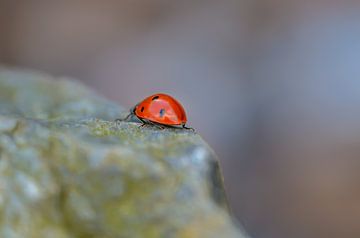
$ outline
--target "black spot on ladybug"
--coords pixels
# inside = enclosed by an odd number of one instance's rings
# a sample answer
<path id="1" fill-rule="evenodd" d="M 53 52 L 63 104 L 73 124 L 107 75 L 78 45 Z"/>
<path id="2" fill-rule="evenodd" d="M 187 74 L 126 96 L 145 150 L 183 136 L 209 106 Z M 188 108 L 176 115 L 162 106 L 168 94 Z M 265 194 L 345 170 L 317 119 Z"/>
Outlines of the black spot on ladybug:
<path id="1" fill-rule="evenodd" d="M 165 113 L 165 109 L 161 109 L 159 113 L 160 113 L 160 117 L 163 117 Z"/>
<path id="2" fill-rule="evenodd" d="M 155 100 L 159 98 L 159 96 L 155 96 L 151 99 L 154 100 Z"/>
<path id="3" fill-rule="evenodd" d="M 144 107 L 142 107 L 141 110 L 142 113 L 144 111 Z"/>

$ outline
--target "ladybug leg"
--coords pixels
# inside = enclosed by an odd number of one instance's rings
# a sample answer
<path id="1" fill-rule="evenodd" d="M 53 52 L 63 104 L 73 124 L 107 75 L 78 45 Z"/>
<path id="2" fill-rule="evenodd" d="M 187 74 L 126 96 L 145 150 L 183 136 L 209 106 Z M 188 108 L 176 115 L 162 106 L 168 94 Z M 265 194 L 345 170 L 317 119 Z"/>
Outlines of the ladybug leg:
<path id="1" fill-rule="evenodd" d="M 164 127 L 160 125 L 149 120 L 144 119 L 140 118 L 137 118 L 143 123 L 138 127 L 140 128 L 150 125 L 158 128 L 159 129 L 163 130 L 164 128 Z"/>
<path id="2" fill-rule="evenodd" d="M 164 127 L 158 124 L 155 124 L 153 123 L 151 124 L 161 130 L 166 129 Z"/>
<path id="3" fill-rule="evenodd" d="M 146 126 L 150 126 L 148 125 L 154 126 L 160 129 L 164 129 L 164 127 L 162 127 L 162 126 L 152 122 L 148 120 L 146 120 L 139 118 L 139 119 L 142 123 L 143 124 L 138 127 L 140 128 Z"/>
<path id="4" fill-rule="evenodd" d="M 195 129 L 190 127 L 186 127 L 184 123 L 182 126 L 182 128 L 193 131 L 194 133 L 195 131 Z"/>
<path id="5" fill-rule="evenodd" d="M 143 125 L 139 126 L 142 127 L 146 125 L 150 125 L 162 130 L 164 129 L 164 127 L 157 123 L 155 123 L 149 120 L 143 119 L 138 118 L 142 121 Z"/>
<path id="6" fill-rule="evenodd" d="M 165 129 L 164 128 L 164 127 L 156 123 L 154 123 L 150 121 L 147 122 L 147 123 L 161 130 Z"/>
<path id="7" fill-rule="evenodd" d="M 143 123 L 138 127 L 141 128 L 147 125 L 145 121 L 143 119 L 139 118 L 139 120 Z"/>

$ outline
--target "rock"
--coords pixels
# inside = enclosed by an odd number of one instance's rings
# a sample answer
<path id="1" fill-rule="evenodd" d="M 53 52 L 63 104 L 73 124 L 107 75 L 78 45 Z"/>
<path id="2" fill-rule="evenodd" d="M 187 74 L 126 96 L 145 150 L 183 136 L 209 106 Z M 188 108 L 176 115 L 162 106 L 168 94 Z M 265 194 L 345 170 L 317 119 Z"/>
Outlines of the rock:
<path id="1" fill-rule="evenodd" d="M 213 152 L 199 135 L 188 130 L 170 129 L 160 130 L 151 126 L 140 128 L 136 122 L 114 123 L 114 119 L 125 113 L 124 109 L 98 96 L 93 92 L 73 80 L 60 79 L 54 80 L 49 75 L 28 71 L 11 70 L 0 67 L 0 225 L 0 237 L 9 238 L 69 238 L 162 237 L 210 237 L 244 237 L 228 212 L 218 163 Z"/>

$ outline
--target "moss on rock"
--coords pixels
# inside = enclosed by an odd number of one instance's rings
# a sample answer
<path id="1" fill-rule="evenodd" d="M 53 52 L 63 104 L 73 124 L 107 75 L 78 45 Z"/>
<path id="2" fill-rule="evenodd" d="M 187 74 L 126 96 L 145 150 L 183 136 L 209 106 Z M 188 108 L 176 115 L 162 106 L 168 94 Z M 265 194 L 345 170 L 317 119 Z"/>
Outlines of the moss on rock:
<path id="1" fill-rule="evenodd" d="M 182 238 L 209 237 L 244 237 L 234 223 L 228 212 L 217 161 L 212 151 L 199 135 L 188 130 L 168 129 L 161 130 L 151 127 L 139 128 L 137 123 L 131 122 L 114 123 L 114 119 L 124 112 L 121 107 L 98 96 L 90 90 L 72 80 L 62 79 L 53 80 L 51 76 L 30 71 L 22 71 L 0 68 L 0 237 L 9 238 L 40 238 L 44 237 L 61 238 L 72 238 L 159 237 L 178 237 Z"/>

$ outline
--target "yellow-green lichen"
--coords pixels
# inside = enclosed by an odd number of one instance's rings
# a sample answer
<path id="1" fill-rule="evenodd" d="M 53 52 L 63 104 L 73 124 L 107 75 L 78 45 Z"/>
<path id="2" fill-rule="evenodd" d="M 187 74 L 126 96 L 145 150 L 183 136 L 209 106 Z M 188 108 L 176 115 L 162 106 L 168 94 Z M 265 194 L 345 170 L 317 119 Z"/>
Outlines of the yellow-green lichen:
<path id="1" fill-rule="evenodd" d="M 138 127 L 140 124 L 133 122 L 114 122 L 124 112 L 122 108 L 96 95 L 90 90 L 72 81 L 47 79 L 51 76 L 27 71 L 0 70 L 0 237 L 9 238 L 44 238 L 48 237 L 61 238 L 151 238 L 244 237 L 232 220 L 224 204 L 222 183 L 215 155 L 199 135 L 189 130 L 167 128 L 162 130 L 151 126 Z"/>

